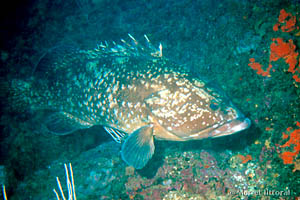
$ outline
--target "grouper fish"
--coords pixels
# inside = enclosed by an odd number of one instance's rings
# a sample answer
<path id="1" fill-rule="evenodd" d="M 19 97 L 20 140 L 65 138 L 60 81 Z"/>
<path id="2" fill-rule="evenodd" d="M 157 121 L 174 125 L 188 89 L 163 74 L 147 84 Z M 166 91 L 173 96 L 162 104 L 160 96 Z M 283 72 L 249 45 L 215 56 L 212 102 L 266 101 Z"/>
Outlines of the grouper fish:
<path id="1" fill-rule="evenodd" d="M 250 125 L 250 120 L 243 115 L 221 92 L 207 82 L 195 76 L 184 67 L 162 56 L 162 44 L 156 49 L 145 34 L 145 42 L 140 43 L 129 34 L 128 40 L 121 40 L 120 44 L 114 43 L 101 43 L 95 49 L 87 50 L 71 49 L 64 51 L 53 50 L 52 56 L 46 55 L 40 62 L 30 80 L 25 81 L 15 80 L 11 84 L 15 89 L 15 95 L 11 96 L 11 101 L 19 101 L 21 96 L 31 110 L 45 109 L 51 111 L 43 123 L 50 133 L 61 135 L 69 134 L 79 129 L 83 129 L 98 125 L 102 125 L 115 141 L 122 144 L 121 149 L 121 157 L 128 164 L 137 169 L 143 168 L 151 158 L 154 153 L 154 138 L 161 140 L 182 141 L 197 140 L 207 138 L 225 136 L 247 129 Z"/>

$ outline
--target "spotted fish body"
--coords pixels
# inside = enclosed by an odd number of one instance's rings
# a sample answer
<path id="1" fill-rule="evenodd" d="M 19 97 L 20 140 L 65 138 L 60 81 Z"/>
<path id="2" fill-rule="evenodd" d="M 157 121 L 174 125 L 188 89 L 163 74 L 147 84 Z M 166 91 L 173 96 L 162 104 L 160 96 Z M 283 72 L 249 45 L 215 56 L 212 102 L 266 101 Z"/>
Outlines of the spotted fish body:
<path id="1" fill-rule="evenodd" d="M 59 134 L 67 134 L 79 129 L 86 128 L 96 125 L 103 125 L 108 132 L 112 135 L 117 142 L 122 142 L 122 158 L 129 164 L 139 169 L 144 167 L 153 154 L 154 150 L 153 138 L 164 140 L 183 141 L 228 135 L 245 129 L 250 126 L 250 121 L 246 118 L 223 96 L 213 87 L 209 87 L 207 83 L 193 76 L 185 69 L 162 56 L 162 48 L 157 50 L 153 48 L 146 37 L 148 47 L 143 47 L 133 38 L 132 44 L 123 40 L 123 45 L 115 45 L 112 49 L 106 45 L 101 45 L 95 50 L 81 50 L 71 51 L 43 62 L 38 67 L 31 83 L 28 99 L 31 109 L 47 109 L 53 111 L 44 122 L 51 133 Z"/>

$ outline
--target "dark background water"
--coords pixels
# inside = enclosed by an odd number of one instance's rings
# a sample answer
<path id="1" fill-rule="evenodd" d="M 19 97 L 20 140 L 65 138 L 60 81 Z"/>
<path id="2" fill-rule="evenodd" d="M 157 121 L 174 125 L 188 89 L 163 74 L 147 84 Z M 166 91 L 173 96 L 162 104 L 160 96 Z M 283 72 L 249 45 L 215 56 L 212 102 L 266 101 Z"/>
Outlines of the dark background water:
<path id="1" fill-rule="evenodd" d="M 51 49 L 66 45 L 84 49 L 94 48 L 102 41 L 119 41 L 130 33 L 140 41 L 146 33 L 155 46 L 162 42 L 164 56 L 191 69 L 196 74 L 209 80 L 223 89 L 232 100 L 253 122 L 253 126 L 247 131 L 229 138 L 176 144 L 169 142 L 157 142 L 157 151 L 151 165 L 137 174 L 150 180 L 160 177 L 160 181 L 152 183 L 153 186 L 161 185 L 165 178 L 158 171 L 168 163 L 172 167 L 182 165 L 171 159 L 186 152 L 195 152 L 195 158 L 199 150 L 209 151 L 219 163 L 220 171 L 222 167 L 230 169 L 228 174 L 235 175 L 245 171 L 243 167 L 230 168 L 232 159 L 238 154 L 252 154 L 254 166 L 264 172 L 266 168 L 270 171 L 257 176 L 256 181 L 263 180 L 265 185 L 278 189 L 288 187 L 294 191 L 293 196 L 299 195 L 299 171 L 293 172 L 294 165 L 283 165 L 276 151 L 276 144 L 282 144 L 281 135 L 289 125 L 296 129 L 295 122 L 300 120 L 299 84 L 294 81 L 291 73 L 286 72 L 287 67 L 283 61 L 274 64 L 275 71 L 268 77 L 260 77 L 248 66 L 249 58 L 254 57 L 266 66 L 268 63 L 271 38 L 279 37 L 292 40 L 299 50 L 299 37 L 292 33 L 274 33 L 272 27 L 276 23 L 280 10 L 284 8 L 295 15 L 299 10 L 299 2 L 286 0 L 266 1 L 238 0 L 186 1 L 171 0 L 167 1 L 154 1 L 62 0 L 32 0 L 8 2 L 1 7 L 0 18 L 1 49 L 0 56 L 1 67 L 0 71 L 1 79 L 10 80 L 15 78 L 28 79 L 41 57 Z M 54 197 L 50 190 L 55 186 L 55 176 L 64 176 L 61 162 L 71 162 L 77 164 L 77 171 L 86 176 L 78 177 L 79 192 L 83 191 L 91 196 L 80 195 L 81 199 L 95 199 L 105 195 L 111 198 L 128 198 L 132 188 L 123 186 L 130 181 L 127 176 L 119 179 L 120 186 L 111 180 L 112 174 L 118 178 L 124 175 L 125 164 L 118 160 L 118 146 L 101 148 L 93 151 L 99 144 L 105 144 L 112 139 L 99 126 L 62 137 L 48 135 L 39 130 L 38 120 L 46 113 L 12 113 L 7 111 L 6 90 L 2 86 L 1 93 L 1 130 L 0 165 L 5 166 L 5 181 L 10 199 L 46 199 Z M 93 179 L 94 173 L 107 184 L 103 186 Z M 238 183 L 228 179 L 223 175 L 223 184 Z M 261 160 L 260 155 L 268 153 L 273 155 Z M 181 181 L 176 175 L 172 180 L 174 184 Z M 112 170 L 105 176 L 104 170 L 97 171 L 96 169 Z M 104 154 L 105 151 L 112 151 L 114 156 Z M 195 194 L 209 198 L 207 193 L 200 195 L 194 190 Z M 135 173 L 135 183 L 141 181 Z M 96 185 L 93 190 L 85 185 Z M 167 189 L 161 189 L 161 194 L 166 194 Z M 281 177 L 272 184 L 274 177 Z M 110 164 L 111 160 L 118 165 Z M 249 185 L 254 183 L 243 181 Z M 167 155 L 169 160 L 163 160 Z M 149 186 L 149 190 L 155 190 Z M 94 192 L 98 188 L 98 193 Z"/>

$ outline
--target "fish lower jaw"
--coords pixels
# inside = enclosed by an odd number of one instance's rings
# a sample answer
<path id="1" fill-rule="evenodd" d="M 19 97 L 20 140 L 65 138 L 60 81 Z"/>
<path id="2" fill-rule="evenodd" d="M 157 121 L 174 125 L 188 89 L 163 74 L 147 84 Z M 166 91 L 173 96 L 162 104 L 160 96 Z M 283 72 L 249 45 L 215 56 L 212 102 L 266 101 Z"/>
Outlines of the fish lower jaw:
<path id="1" fill-rule="evenodd" d="M 246 129 L 250 127 L 251 123 L 251 121 L 247 118 L 242 119 L 244 120 L 236 119 L 222 125 L 211 132 L 211 136 L 214 137 L 220 137 L 229 135 L 237 133 Z"/>

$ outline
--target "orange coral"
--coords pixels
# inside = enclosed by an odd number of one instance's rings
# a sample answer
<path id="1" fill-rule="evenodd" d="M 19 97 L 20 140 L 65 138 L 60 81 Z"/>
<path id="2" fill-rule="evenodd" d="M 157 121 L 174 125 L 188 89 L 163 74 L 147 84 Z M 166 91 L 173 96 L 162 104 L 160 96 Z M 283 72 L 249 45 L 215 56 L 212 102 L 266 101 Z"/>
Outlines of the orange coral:
<path id="1" fill-rule="evenodd" d="M 297 52 L 293 52 L 285 58 L 285 62 L 289 65 L 289 67 L 288 71 L 292 73 L 295 73 L 296 69 L 297 61 L 297 57 L 299 53 L 298 52 L 296 53 Z"/>
<path id="2" fill-rule="evenodd" d="M 299 54 L 299 53 L 295 51 L 296 47 L 292 40 L 287 41 L 289 42 L 284 42 L 282 38 L 273 38 L 272 41 L 273 41 L 270 46 L 270 55 L 269 60 L 270 64 L 266 70 L 263 70 L 263 66 L 259 63 L 257 61 L 256 63 L 254 58 L 249 59 L 250 63 L 248 64 L 252 69 L 257 70 L 257 74 L 264 76 L 268 76 L 270 75 L 270 71 L 272 67 L 271 62 L 279 60 L 281 58 L 283 58 L 285 62 L 289 65 L 288 72 L 294 73 L 293 78 L 294 78 L 296 82 L 300 82 L 300 78 L 299 75 L 294 74 L 297 73 L 295 72 L 300 73 L 300 58 L 299 61 L 299 66 L 296 66 L 298 62 L 297 58 Z"/>
<path id="3" fill-rule="evenodd" d="M 280 26 L 281 31 L 284 32 L 290 32 L 294 30 L 299 27 L 296 27 L 296 16 L 294 16 L 290 13 L 288 13 L 283 9 L 282 9 L 278 18 L 278 23 L 277 23 L 273 26 L 273 30 L 276 31 L 278 31 Z"/>
<path id="4" fill-rule="evenodd" d="M 295 51 L 296 47 L 291 38 L 287 43 L 281 38 L 273 38 L 270 46 L 270 50 L 269 65 L 267 69 L 263 71 L 263 67 L 260 63 L 256 62 L 254 58 L 250 58 L 250 63 L 248 64 L 252 69 L 257 70 L 257 74 L 264 76 L 270 76 L 270 70 L 272 66 L 271 62 L 277 61 L 281 58 L 283 58 L 285 62 L 289 65 L 288 72 L 291 72 L 293 74 L 293 78 L 296 82 L 300 82 L 300 58 L 299 61 L 299 65 L 297 66 L 298 61 L 297 58 L 299 53 Z M 278 22 L 273 27 L 273 31 L 278 31 L 280 26 L 281 32 L 288 32 L 292 31 L 296 29 L 299 30 L 299 28 L 296 24 L 296 17 L 282 9 L 278 18 Z M 299 20 L 300 22 L 300 17 Z M 300 31 L 299 34 L 300 36 Z"/>
<path id="5" fill-rule="evenodd" d="M 286 139 L 290 136 L 284 132 L 282 134 L 282 139 Z"/>
<path id="6" fill-rule="evenodd" d="M 293 79 L 297 82 L 300 82 L 300 77 L 297 75 L 293 75 Z"/>
<path id="7" fill-rule="evenodd" d="M 300 71 L 299 70 L 300 65 L 297 70 L 296 68 L 297 62 L 298 64 L 297 58 L 299 54 L 298 52 L 295 52 L 296 46 L 293 42 L 293 40 L 289 40 L 288 42 L 284 42 L 282 38 L 274 38 L 272 39 L 273 43 L 270 46 L 271 51 L 270 56 L 270 62 L 272 61 L 276 61 L 280 58 L 283 58 L 284 60 L 289 66 L 288 72 L 290 72 L 294 74 L 296 71 L 296 70 Z M 294 75 L 293 78 L 298 82 L 300 82 L 299 76 L 298 75 Z"/>
<path id="8" fill-rule="evenodd" d="M 283 152 L 280 156 L 282 159 L 284 164 L 293 164 L 294 157 L 297 155 L 295 152 Z"/>
<path id="9" fill-rule="evenodd" d="M 256 73 L 259 75 L 266 76 L 270 75 L 270 70 L 272 66 L 269 66 L 265 72 L 262 68 L 262 65 L 259 63 L 254 61 L 256 60 L 254 58 L 250 58 L 249 61 L 251 62 L 247 65 L 249 66 L 253 69 L 258 71 Z"/>
<path id="10" fill-rule="evenodd" d="M 243 156 L 243 155 L 238 154 L 237 157 L 241 160 L 243 164 L 248 162 L 248 161 L 252 160 L 252 156 L 250 155 Z"/>
<path id="11" fill-rule="evenodd" d="M 297 68 L 296 67 L 292 68 L 290 66 L 289 72 L 292 72 L 294 74 L 293 77 L 294 78 L 296 82 L 300 82 L 300 76 L 299 78 L 300 72 L 300 57 L 299 60 L 298 64 L 299 62 L 299 64 Z"/>
<path id="12" fill-rule="evenodd" d="M 298 61 L 297 62 L 297 58 L 299 54 L 298 52 L 295 52 L 296 47 L 292 40 L 291 39 L 287 42 L 284 42 L 282 38 L 273 38 L 272 40 L 273 42 L 270 46 L 271 53 L 270 54 L 270 62 L 272 61 L 276 61 L 281 58 L 283 58 L 285 61 L 289 66 L 288 72 L 295 73 L 295 69 Z"/>
<path id="13" fill-rule="evenodd" d="M 292 39 L 291 41 L 290 39 L 288 43 L 284 42 L 282 38 L 274 38 L 272 39 L 273 43 L 271 43 L 270 48 L 271 52 L 270 57 L 270 61 L 276 61 L 281 58 L 286 58 L 290 56 L 292 54 L 294 55 L 296 47 L 293 43 Z M 297 64 L 297 61 L 296 62 Z"/>
<path id="14" fill-rule="evenodd" d="M 268 131 L 272 131 L 274 129 L 270 127 L 266 127 L 265 130 Z"/>
<path id="15" fill-rule="evenodd" d="M 290 133 L 289 137 L 289 140 L 284 144 L 280 146 L 281 148 L 290 147 L 293 145 L 293 150 L 292 152 L 288 151 L 281 153 L 280 156 L 283 161 L 284 164 L 292 164 L 294 163 L 294 159 L 296 158 L 300 151 L 300 124 L 298 121 L 297 123 L 298 129 L 296 129 Z M 287 134 L 285 133 L 283 133 L 283 138 L 286 139 L 288 138 Z M 288 128 L 287 127 L 287 131 L 289 131 L 292 129 Z"/>

